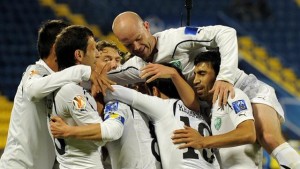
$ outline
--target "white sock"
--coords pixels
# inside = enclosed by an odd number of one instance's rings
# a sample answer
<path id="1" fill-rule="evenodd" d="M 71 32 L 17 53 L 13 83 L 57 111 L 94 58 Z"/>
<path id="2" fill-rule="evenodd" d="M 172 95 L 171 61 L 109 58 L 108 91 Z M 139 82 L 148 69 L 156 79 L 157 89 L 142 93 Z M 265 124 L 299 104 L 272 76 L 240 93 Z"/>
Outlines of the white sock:
<path id="1" fill-rule="evenodd" d="M 273 150 L 272 154 L 277 160 L 280 165 L 281 169 L 300 169 L 300 157 L 299 153 L 298 153 L 286 142 L 277 147 Z"/>

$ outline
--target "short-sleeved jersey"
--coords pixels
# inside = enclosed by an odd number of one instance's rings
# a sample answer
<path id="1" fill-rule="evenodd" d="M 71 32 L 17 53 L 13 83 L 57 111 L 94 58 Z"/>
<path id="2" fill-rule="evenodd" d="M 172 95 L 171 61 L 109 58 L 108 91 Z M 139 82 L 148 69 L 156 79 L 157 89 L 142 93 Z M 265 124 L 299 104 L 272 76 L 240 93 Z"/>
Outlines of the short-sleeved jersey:
<path id="1" fill-rule="evenodd" d="M 55 157 L 55 153 L 51 137 L 48 131 L 47 122 L 47 115 L 46 110 L 47 102 L 45 96 L 46 96 L 61 86 L 72 81 L 82 81 L 83 79 L 88 80 L 90 75 L 91 70 L 90 67 L 81 65 L 79 66 L 69 68 L 63 72 L 55 73 L 50 69 L 44 61 L 40 60 L 34 65 L 30 65 L 26 70 L 19 85 L 14 99 L 14 103 L 11 115 L 7 141 L 3 155 L 1 156 L 0 165 L 0 169 L 23 169 L 21 168 L 32 169 L 40 168 L 47 169 L 52 169 Z"/>
<path id="2" fill-rule="evenodd" d="M 79 126 L 89 124 L 94 124 L 99 123 L 99 126 L 102 121 L 97 111 L 97 106 L 95 101 L 93 97 L 85 90 L 80 86 L 74 83 L 70 83 L 65 85 L 53 94 L 54 99 L 52 109 L 52 114 L 60 116 L 68 125 L 75 126 Z M 60 164 L 60 168 L 69 168 L 84 169 L 91 168 L 96 169 L 103 168 L 99 151 L 98 150 L 98 145 L 96 142 L 87 140 L 80 140 L 72 138 L 66 138 L 64 139 L 54 139 L 55 146 L 56 150 L 57 160 Z"/>
<path id="3" fill-rule="evenodd" d="M 180 149 L 177 148 L 178 145 L 174 145 L 171 138 L 174 130 L 178 129 L 183 128 L 184 125 L 190 126 L 199 131 L 202 135 L 206 136 L 210 135 L 210 128 L 204 119 L 199 114 L 188 109 L 180 100 L 170 99 L 165 100 L 160 98 L 143 94 L 131 89 L 126 88 L 121 86 L 114 85 L 115 92 L 109 92 L 106 97 L 107 100 L 117 99 L 125 103 L 130 105 L 136 109 L 140 110 L 149 116 L 154 123 L 155 131 L 157 138 L 159 149 L 162 166 L 162 168 L 167 169 L 173 169 L 196 168 L 198 169 L 219 168 L 217 161 L 213 152 L 211 149 L 206 149 L 196 150 L 192 148 Z"/>
<path id="4" fill-rule="evenodd" d="M 213 106 L 212 111 L 211 126 L 212 134 L 215 135 L 224 134 L 236 129 L 239 124 L 247 120 L 254 120 L 252 111 L 252 107 L 249 99 L 244 92 L 239 89 L 235 88 L 235 96 L 232 100 L 229 96 L 227 105 L 223 109 L 217 105 L 218 101 Z M 244 145 L 226 148 L 220 148 L 219 151 L 222 163 L 222 167 L 231 169 L 236 168 L 250 169 L 257 168 L 261 167 L 262 158 L 261 149 L 258 144 L 248 144 Z"/>
<path id="5" fill-rule="evenodd" d="M 238 51 L 237 44 L 236 31 L 232 28 L 219 25 L 214 26 L 198 27 L 182 27 L 175 29 L 170 29 L 157 33 L 153 35 L 157 38 L 157 43 L 156 47 L 158 51 L 155 55 L 154 53 L 153 63 L 162 63 L 167 62 L 171 63 L 175 65 L 181 69 L 183 74 L 187 80 L 192 81 L 193 75 L 194 64 L 194 60 L 197 54 L 207 50 L 206 46 L 207 47 L 212 48 L 219 48 L 221 55 L 221 61 L 220 72 L 218 75 L 217 80 L 222 80 L 227 81 L 234 84 L 235 71 L 236 71 L 238 63 Z M 118 71 L 118 74 L 114 74 L 115 77 L 119 74 L 124 77 L 128 69 L 123 66 L 123 71 Z M 137 61 L 133 64 L 137 64 L 128 66 L 137 68 L 143 62 Z M 134 83 L 132 77 L 139 77 L 130 75 L 130 80 L 126 81 L 129 83 Z M 124 78 L 120 78 L 123 83 Z"/>
<path id="6" fill-rule="evenodd" d="M 151 145 L 153 139 L 151 136 L 149 126 L 149 118 L 145 115 L 123 103 L 118 101 L 111 101 L 106 104 L 104 112 L 104 122 L 108 119 L 113 119 L 118 122 L 124 124 L 124 130 L 122 136 L 117 140 L 107 143 L 106 146 L 108 150 L 110 156 L 112 168 L 117 169 L 155 169 L 160 168 L 160 164 L 155 158 L 152 154 Z"/>

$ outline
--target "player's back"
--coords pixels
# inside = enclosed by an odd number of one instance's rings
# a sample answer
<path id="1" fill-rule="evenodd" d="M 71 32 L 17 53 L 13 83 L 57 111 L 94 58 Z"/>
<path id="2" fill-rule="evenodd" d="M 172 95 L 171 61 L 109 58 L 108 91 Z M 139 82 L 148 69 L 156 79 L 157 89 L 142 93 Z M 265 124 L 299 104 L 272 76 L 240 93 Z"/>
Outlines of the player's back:
<path id="1" fill-rule="evenodd" d="M 202 135 L 206 136 L 210 135 L 210 128 L 206 122 L 201 116 L 185 107 L 181 100 L 172 100 L 164 100 L 168 105 L 163 108 L 161 113 L 166 113 L 167 115 L 162 118 L 154 123 L 158 141 L 163 168 L 197 168 L 197 169 L 201 168 L 205 169 L 212 168 L 219 168 L 217 161 L 213 152 L 211 149 L 206 149 L 196 150 L 192 148 L 183 149 L 181 150 L 177 148 L 180 145 L 174 145 L 171 139 L 174 131 L 181 128 L 185 125 L 189 126 L 199 131 Z"/>
<path id="2" fill-rule="evenodd" d="M 110 142 L 106 144 L 111 160 L 112 168 L 117 169 L 153 169 L 160 168 L 160 164 L 155 158 L 152 154 L 151 149 L 151 143 L 153 139 L 150 134 L 149 125 L 149 119 L 146 115 L 139 112 L 139 111 L 132 108 L 125 104 L 118 102 L 115 107 L 114 114 L 119 112 L 125 118 L 123 135 L 117 140 Z M 110 110 L 105 109 L 105 119 L 110 115 Z"/>
<path id="3" fill-rule="evenodd" d="M 52 113 L 59 116 L 69 125 L 73 126 L 77 126 L 102 122 L 102 120 L 99 116 L 97 110 L 96 112 L 97 107 L 96 103 L 93 97 L 80 86 L 74 83 L 71 83 L 64 86 L 56 92 L 54 99 L 54 103 L 52 109 Z M 72 168 L 83 169 L 88 168 L 99 169 L 103 168 L 99 151 L 98 150 L 99 144 L 93 141 L 86 140 L 82 140 L 71 138 L 67 138 L 65 139 L 54 139 L 55 146 L 56 150 L 57 159 L 60 165 L 60 168 Z"/>

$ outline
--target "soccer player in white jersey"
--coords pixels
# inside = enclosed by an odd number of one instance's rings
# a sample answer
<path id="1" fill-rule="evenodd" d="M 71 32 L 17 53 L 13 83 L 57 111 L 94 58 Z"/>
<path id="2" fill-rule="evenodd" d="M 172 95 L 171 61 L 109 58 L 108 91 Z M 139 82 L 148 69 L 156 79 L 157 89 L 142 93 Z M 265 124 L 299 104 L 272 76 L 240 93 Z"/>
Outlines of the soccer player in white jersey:
<path id="1" fill-rule="evenodd" d="M 152 35 L 150 32 L 150 24 L 142 20 L 135 12 L 123 12 L 116 17 L 112 26 L 113 31 L 116 36 L 127 48 L 132 53 L 141 57 L 148 62 L 172 62 L 182 67 L 183 74 L 190 80 L 192 80 L 194 66 L 193 61 L 196 55 L 201 51 L 206 50 L 205 47 L 218 47 L 221 54 L 221 63 L 220 70 L 213 88 L 210 92 L 214 92 L 213 99 L 213 104 L 219 98 L 219 104 L 227 104 L 228 93 L 233 99 L 234 95 L 233 85 L 238 88 L 244 91 L 250 99 L 252 105 L 258 141 L 268 152 L 274 156 L 282 167 L 288 167 L 292 168 L 300 165 L 300 156 L 284 139 L 281 132 L 281 125 L 284 121 L 284 113 L 273 88 L 260 81 L 253 75 L 249 75 L 237 68 L 238 60 L 238 50 L 236 33 L 234 29 L 228 27 L 222 26 L 192 27 L 183 27 L 175 29 L 169 29 Z"/>
<path id="2" fill-rule="evenodd" d="M 151 143 L 152 139 L 149 132 L 148 125 L 143 116 L 139 115 L 136 111 L 131 110 L 129 106 L 117 101 L 110 102 L 105 106 L 104 123 L 97 112 L 98 106 L 101 102 L 96 103 L 95 99 L 79 85 L 74 83 L 71 83 L 64 86 L 54 94 L 54 105 L 52 109 L 53 114 L 59 115 L 64 120 L 71 126 L 77 126 L 90 125 L 78 129 L 82 132 L 84 129 L 89 134 L 83 133 L 77 133 L 80 135 L 74 135 L 70 134 L 66 139 L 55 139 L 55 143 L 57 152 L 57 158 L 61 168 L 103 168 L 100 159 L 100 155 L 98 152 L 98 144 L 89 139 L 91 138 L 90 132 L 96 132 L 98 138 L 93 137 L 92 140 L 102 140 L 101 145 L 109 141 L 117 140 L 115 142 L 108 145 L 108 149 L 111 150 L 112 168 L 156 168 L 154 156 L 151 156 Z M 58 37 L 56 41 L 56 51 L 59 69 L 63 69 L 76 64 L 96 65 L 96 58 L 98 54 L 92 32 L 88 28 L 80 26 L 72 26 L 66 28 Z M 88 131 L 86 127 L 94 127 L 93 131 Z M 133 149 L 139 151 L 134 157 Z M 122 135 L 125 131 L 123 139 L 119 139 Z M 136 140 L 136 136 L 139 132 L 139 138 Z M 123 159 L 127 159 L 121 162 L 118 160 Z M 128 130 L 123 130 L 125 126 Z M 126 143 L 127 147 L 122 145 Z M 114 146 L 118 147 L 119 149 L 114 148 Z M 135 132 L 131 131 L 135 128 Z M 144 160 L 139 159 L 144 157 Z M 84 138 L 84 140 L 77 139 Z M 52 120 L 58 120 L 52 118 Z"/>
<path id="3" fill-rule="evenodd" d="M 107 142 L 106 146 L 108 150 L 111 161 L 112 168 L 117 169 L 122 168 L 155 169 L 159 169 L 161 165 L 156 159 L 152 152 L 155 148 L 154 144 L 151 143 L 155 141 L 149 133 L 153 132 L 149 130 L 149 118 L 145 114 L 122 103 L 117 101 L 114 101 L 107 104 L 104 111 L 104 120 L 115 119 L 120 119 L 124 126 L 123 135 L 118 139 Z M 101 140 L 101 129 L 100 131 L 98 125 L 76 126 L 67 126 L 60 117 L 52 117 L 52 121 L 50 123 L 50 128 L 54 137 L 59 138 L 71 138 L 82 139 Z M 112 49 L 107 43 L 97 42 L 97 49 L 102 50 L 99 54 L 99 58 L 97 58 L 97 65 L 101 67 L 108 66 L 113 69 L 115 63 L 109 65 L 113 59 L 118 53 L 116 49 Z M 98 101 L 97 108 L 100 114 L 103 115 L 103 112 L 98 107 L 103 107 L 104 103 Z M 121 132 L 122 129 L 110 131 L 113 132 Z M 104 44 L 107 47 L 103 47 Z"/>
<path id="4" fill-rule="evenodd" d="M 214 168 L 219 168 L 218 162 L 212 149 L 202 149 L 196 150 L 192 148 L 178 149 L 172 142 L 171 137 L 174 130 L 177 129 L 183 128 L 184 125 L 190 126 L 198 130 L 202 134 L 206 136 L 210 135 L 210 129 L 205 119 L 205 117 L 201 116 L 199 112 L 194 112 L 186 107 L 181 100 L 178 100 L 179 96 L 174 85 L 170 79 L 157 79 L 156 81 L 146 85 L 149 87 L 149 91 L 153 96 L 146 95 L 131 89 L 120 86 L 113 86 L 115 91 L 111 93 L 107 93 L 105 99 L 110 100 L 117 99 L 128 104 L 137 109 L 141 110 L 150 117 L 154 124 L 156 134 L 158 143 L 162 167 L 166 169 L 203 168 L 203 169 Z"/>
<path id="5" fill-rule="evenodd" d="M 178 143 L 187 143 L 184 145 L 179 146 L 179 148 L 183 148 L 192 147 L 196 149 L 203 148 L 219 148 L 220 156 L 222 161 L 221 166 L 224 168 L 236 169 L 240 168 L 247 169 L 262 168 L 262 147 L 256 143 L 255 127 L 251 104 L 249 99 L 244 92 L 239 89 L 235 88 L 236 93 L 234 98 L 229 98 L 227 104 L 220 107 L 217 103 L 213 104 L 212 103 L 213 94 L 208 92 L 212 87 L 219 71 L 220 63 L 220 59 L 219 52 L 210 51 L 201 53 L 195 58 L 195 73 L 194 86 L 200 100 L 206 102 L 211 109 L 211 127 L 213 136 L 205 137 L 201 136 L 198 132 L 188 127 L 185 129 L 175 131 L 173 139 L 175 144 Z M 189 93 L 183 93 L 182 97 L 190 97 Z M 194 107 L 200 107 L 199 105 Z"/>
<path id="6" fill-rule="evenodd" d="M 39 168 L 52 169 L 54 163 L 55 155 L 53 144 L 47 126 L 46 100 L 45 97 L 46 96 L 61 86 L 72 81 L 77 82 L 90 79 L 95 82 L 98 80 L 102 80 L 106 82 L 104 78 L 99 79 L 94 71 L 92 72 L 90 67 L 81 65 L 75 66 L 58 73 L 53 73 L 58 71 L 53 45 L 57 34 L 65 27 L 69 25 L 61 20 L 51 20 L 44 23 L 39 30 L 38 37 L 38 49 L 40 60 L 34 65 L 29 66 L 24 74 L 20 83 L 14 100 L 14 104 L 11 116 L 7 141 L 3 155 L 1 156 L 0 165 L 0 169 L 26 169 L 34 169 Z"/>

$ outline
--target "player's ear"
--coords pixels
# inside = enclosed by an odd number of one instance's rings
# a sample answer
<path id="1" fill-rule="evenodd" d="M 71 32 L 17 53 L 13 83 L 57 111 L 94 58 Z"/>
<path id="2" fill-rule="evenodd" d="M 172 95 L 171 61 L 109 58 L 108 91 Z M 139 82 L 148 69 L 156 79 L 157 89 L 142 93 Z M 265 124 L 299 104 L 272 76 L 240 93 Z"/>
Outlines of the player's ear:
<path id="1" fill-rule="evenodd" d="M 158 88 L 153 86 L 152 89 L 153 96 L 161 97 L 160 96 L 160 92 Z"/>
<path id="2" fill-rule="evenodd" d="M 75 49 L 74 55 L 76 62 L 82 63 L 81 62 L 83 59 L 83 55 L 84 57 L 83 51 L 79 49 L 77 49 L 76 51 Z"/>
<path id="3" fill-rule="evenodd" d="M 150 23 L 146 21 L 144 21 L 143 24 L 147 31 L 148 30 L 150 33 Z"/>

